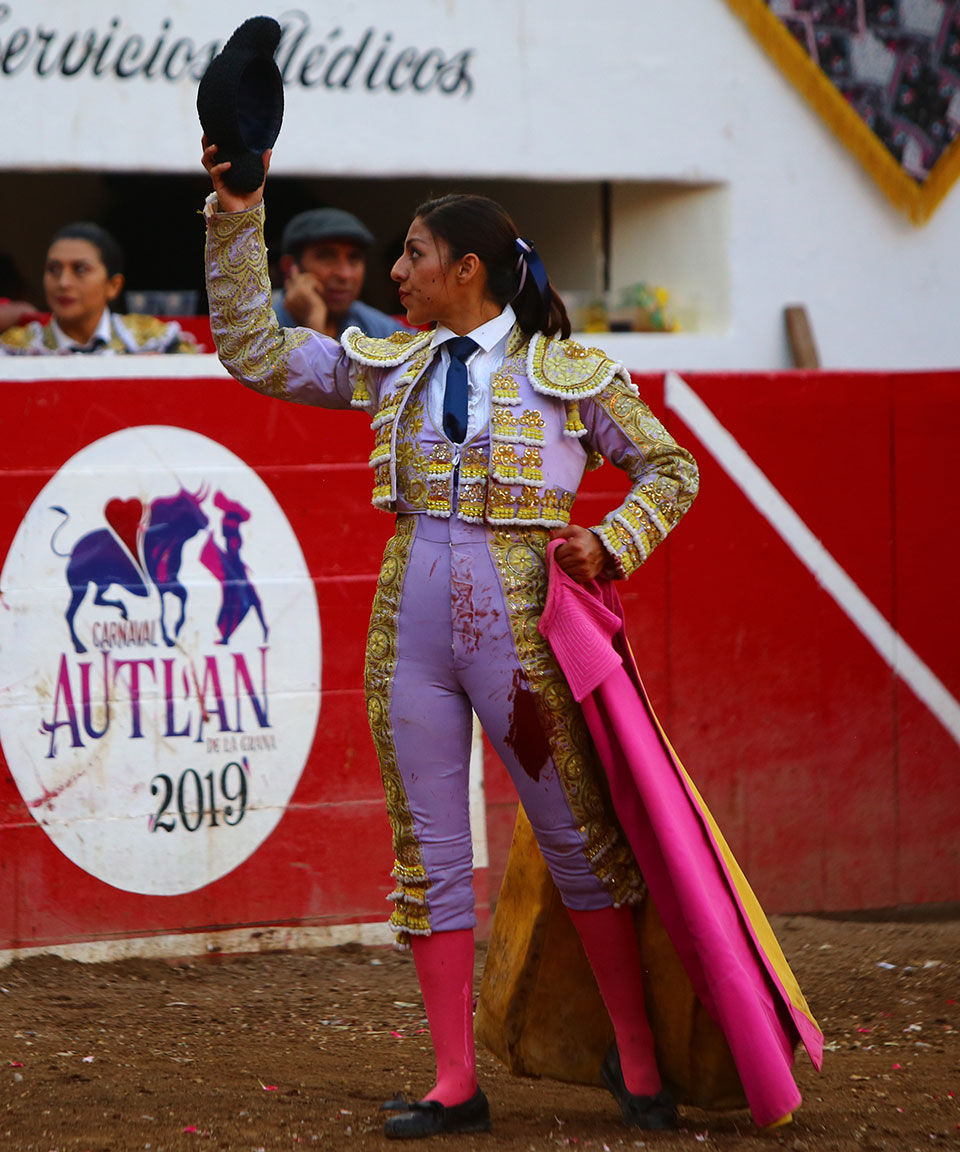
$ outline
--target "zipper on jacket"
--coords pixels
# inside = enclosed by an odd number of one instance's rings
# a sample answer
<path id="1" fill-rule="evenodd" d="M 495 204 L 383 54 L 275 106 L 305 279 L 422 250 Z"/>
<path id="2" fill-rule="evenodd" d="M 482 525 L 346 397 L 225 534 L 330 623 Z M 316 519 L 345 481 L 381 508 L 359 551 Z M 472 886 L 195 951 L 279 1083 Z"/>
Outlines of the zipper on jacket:
<path id="1" fill-rule="evenodd" d="M 459 477 L 459 469 L 462 452 L 462 444 L 455 447 L 452 463 L 453 464 L 452 475 L 451 508 L 451 514 L 455 514 L 458 509 Z"/>

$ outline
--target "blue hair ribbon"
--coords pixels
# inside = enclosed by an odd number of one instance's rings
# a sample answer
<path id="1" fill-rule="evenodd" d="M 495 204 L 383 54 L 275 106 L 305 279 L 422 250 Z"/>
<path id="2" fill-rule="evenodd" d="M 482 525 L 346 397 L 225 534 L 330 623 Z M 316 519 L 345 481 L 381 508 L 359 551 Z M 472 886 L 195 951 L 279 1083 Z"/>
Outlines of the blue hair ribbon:
<path id="1" fill-rule="evenodd" d="M 550 296 L 550 286 L 546 270 L 542 261 L 531 242 L 521 237 L 517 237 L 515 244 L 519 254 L 517 267 L 521 274 L 517 295 L 522 292 L 528 272 L 533 278 L 543 301 L 549 304 Z"/>

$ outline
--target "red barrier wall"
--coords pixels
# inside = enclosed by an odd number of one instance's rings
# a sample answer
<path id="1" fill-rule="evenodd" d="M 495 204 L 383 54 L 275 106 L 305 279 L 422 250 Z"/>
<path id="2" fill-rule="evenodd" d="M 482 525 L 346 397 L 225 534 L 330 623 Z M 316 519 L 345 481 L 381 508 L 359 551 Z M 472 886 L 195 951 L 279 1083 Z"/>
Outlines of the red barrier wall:
<path id="1" fill-rule="evenodd" d="M 960 374 L 785 374 L 774 376 L 688 376 L 688 383 L 945 693 L 948 719 L 938 718 L 880 654 L 832 593 L 809 570 L 705 444 L 665 402 L 661 377 L 637 377 L 643 394 L 701 465 L 701 496 L 671 539 L 621 591 L 635 654 L 663 723 L 768 911 L 844 910 L 960 899 L 960 738 L 949 722 L 960 691 L 960 619 L 954 601 L 960 494 L 949 472 L 957 445 Z M 22 520 L 44 486 L 75 453 L 112 432 L 139 425 L 169 425 L 204 435 L 247 463 L 272 491 L 300 545 L 316 593 L 323 649 L 320 715 L 306 766 L 272 833 L 230 872 L 194 890 L 159 895 L 126 890 L 101 880 L 57 850 L 15 781 L 5 745 L 0 770 L 0 949 L 261 925 L 344 925 L 384 919 L 391 861 L 388 829 L 362 694 L 363 638 L 379 560 L 392 520 L 369 506 L 369 428 L 360 415 L 326 413 L 256 397 L 222 378 L 6 381 L 0 387 L 6 445 L 0 472 L 0 557 L 6 557 Z M 485 778 L 490 869 L 477 875 L 482 916 L 503 870 L 516 806 L 503 769 L 487 755 Z M 608 465 L 588 479 L 574 518 L 593 524 L 625 491 L 621 476 Z M 17 636 L 25 669 L 34 657 L 22 626 Z M 0 708 L 27 706 L 6 686 Z M 70 592 L 65 583 L 51 592 L 61 613 Z M 150 746 L 137 746 L 149 778 Z"/>

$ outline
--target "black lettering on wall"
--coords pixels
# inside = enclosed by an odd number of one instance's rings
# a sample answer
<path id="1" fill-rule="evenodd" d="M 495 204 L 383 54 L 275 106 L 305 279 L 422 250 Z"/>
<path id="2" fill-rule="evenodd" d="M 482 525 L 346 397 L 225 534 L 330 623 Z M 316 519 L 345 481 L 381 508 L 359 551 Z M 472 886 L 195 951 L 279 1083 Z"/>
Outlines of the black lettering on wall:
<path id="1" fill-rule="evenodd" d="M 188 36 L 179 34 L 171 17 L 160 20 L 154 29 L 135 28 L 120 15 L 113 15 L 101 27 L 49 27 L 26 20 L 19 22 L 13 4 L 0 1 L 0 82 L 30 72 L 43 79 L 87 77 L 99 80 L 152 81 L 175 84 L 198 81 L 223 44 L 213 40 L 200 46 Z M 471 96 L 474 87 L 470 69 L 475 49 L 463 49 L 450 53 L 439 47 L 422 48 L 396 42 L 395 33 L 370 26 L 353 35 L 338 26 L 322 32 L 313 27 L 309 13 L 291 8 L 280 17 L 281 37 L 275 56 L 285 86 L 297 88 L 354 91 Z"/>

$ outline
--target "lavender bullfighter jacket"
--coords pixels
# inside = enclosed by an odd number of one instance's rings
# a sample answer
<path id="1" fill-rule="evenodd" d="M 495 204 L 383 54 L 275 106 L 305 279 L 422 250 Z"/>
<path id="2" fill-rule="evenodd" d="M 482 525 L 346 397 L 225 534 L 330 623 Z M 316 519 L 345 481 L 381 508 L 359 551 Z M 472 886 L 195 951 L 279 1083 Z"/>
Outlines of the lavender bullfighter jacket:
<path id="1" fill-rule="evenodd" d="M 207 204 L 207 278 L 211 325 L 221 362 L 239 382 L 263 394 L 326 408 L 364 410 L 372 419 L 373 504 L 390 512 L 450 516 L 499 528 L 558 527 L 567 524 L 582 474 L 607 459 L 627 473 L 631 485 L 624 501 L 593 528 L 609 553 L 609 574 L 623 578 L 637 568 L 689 508 L 698 490 L 698 472 L 692 456 L 678 445 L 640 397 L 626 370 L 598 349 L 537 334 L 528 336 L 515 326 L 509 336 L 503 365 L 492 377 L 489 425 L 463 445 L 450 444 L 427 416 L 425 385 L 439 350 L 431 347 L 432 332 L 397 332 L 386 338 L 370 338 L 354 327 L 345 331 L 339 342 L 310 330 L 280 328 L 272 311 L 263 232 L 264 205 L 236 213 L 219 213 L 213 196 Z"/>

